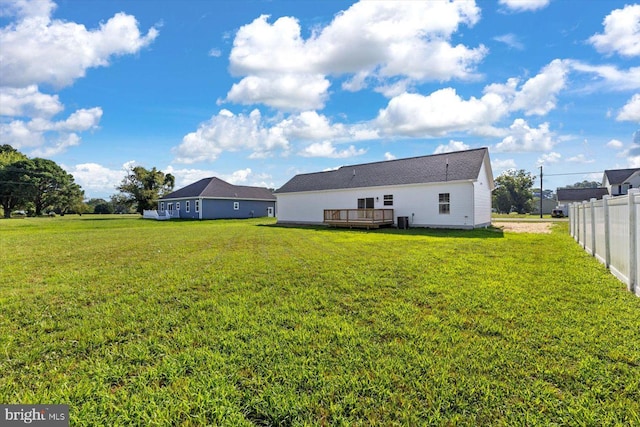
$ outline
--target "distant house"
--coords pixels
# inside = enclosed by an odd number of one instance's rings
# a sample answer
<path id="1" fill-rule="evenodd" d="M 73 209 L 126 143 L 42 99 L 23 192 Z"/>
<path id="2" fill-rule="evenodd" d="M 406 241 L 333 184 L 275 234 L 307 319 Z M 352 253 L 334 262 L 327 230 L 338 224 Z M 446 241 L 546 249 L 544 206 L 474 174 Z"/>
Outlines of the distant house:
<path id="1" fill-rule="evenodd" d="M 600 187 L 598 188 L 557 188 L 556 193 L 558 201 L 558 205 L 566 205 L 577 202 L 588 201 L 592 198 L 600 200 L 604 196 L 609 194 L 607 188 Z"/>
<path id="2" fill-rule="evenodd" d="M 215 177 L 201 179 L 194 183 L 173 192 L 159 199 L 158 204 L 158 210 L 161 216 L 197 219 L 223 219 L 274 216 L 276 203 L 276 199 L 271 190 L 263 187 L 243 186 L 233 185 Z"/>
<path id="3" fill-rule="evenodd" d="M 340 167 L 336 170 L 296 175 L 275 192 L 278 203 L 278 223 L 318 224 L 350 226 L 388 225 L 453 228 L 473 228 L 491 225 L 491 193 L 494 188 L 493 176 L 487 147 L 470 150 Z"/>
<path id="4" fill-rule="evenodd" d="M 640 188 L 640 168 L 636 168 L 634 169 L 628 169 L 606 170 L 604 171 L 603 180 L 603 186 L 607 188 L 610 195 L 613 196 L 623 195 L 627 194 L 630 188 Z"/>

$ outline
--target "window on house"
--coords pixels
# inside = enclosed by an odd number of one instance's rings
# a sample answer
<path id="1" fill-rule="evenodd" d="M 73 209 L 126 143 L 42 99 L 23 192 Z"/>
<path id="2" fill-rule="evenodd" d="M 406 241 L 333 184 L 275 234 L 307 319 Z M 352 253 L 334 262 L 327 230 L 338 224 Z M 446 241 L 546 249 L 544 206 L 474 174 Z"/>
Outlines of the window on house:
<path id="1" fill-rule="evenodd" d="M 173 211 L 173 203 L 168 203 L 167 206 L 167 210 L 169 211 Z"/>
<path id="2" fill-rule="evenodd" d="M 235 210 L 239 210 L 239 204 L 240 206 L 239 202 L 234 202 L 233 209 Z"/>
<path id="3" fill-rule="evenodd" d="M 362 198 L 358 199 L 358 209 L 370 209 L 374 208 L 374 198 Z"/>
<path id="4" fill-rule="evenodd" d="M 200 200 L 196 200 L 195 203 L 195 212 L 200 212 Z"/>
<path id="5" fill-rule="evenodd" d="M 160 210 L 163 211 L 164 211 L 164 202 L 161 202 L 160 205 Z"/>
<path id="6" fill-rule="evenodd" d="M 393 195 L 384 195 L 383 198 L 383 202 L 384 206 L 393 206 Z"/>
<path id="7" fill-rule="evenodd" d="M 179 211 L 180 209 L 180 202 L 177 202 L 176 205 L 176 210 Z"/>
<path id="8" fill-rule="evenodd" d="M 450 193 L 440 193 L 439 196 L 439 213 L 442 214 L 450 214 Z"/>
<path id="9" fill-rule="evenodd" d="M 190 211 L 190 201 L 186 201 L 185 204 L 185 208 L 187 213 L 191 212 Z"/>

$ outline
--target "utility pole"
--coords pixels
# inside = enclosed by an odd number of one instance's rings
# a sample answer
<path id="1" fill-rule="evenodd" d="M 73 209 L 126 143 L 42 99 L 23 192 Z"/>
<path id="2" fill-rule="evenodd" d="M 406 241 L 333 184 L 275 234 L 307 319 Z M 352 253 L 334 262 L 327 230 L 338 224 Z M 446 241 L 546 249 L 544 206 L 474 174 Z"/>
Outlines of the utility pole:
<path id="1" fill-rule="evenodd" d="M 540 215 L 541 220 L 543 217 L 543 167 L 541 164 L 540 169 Z"/>

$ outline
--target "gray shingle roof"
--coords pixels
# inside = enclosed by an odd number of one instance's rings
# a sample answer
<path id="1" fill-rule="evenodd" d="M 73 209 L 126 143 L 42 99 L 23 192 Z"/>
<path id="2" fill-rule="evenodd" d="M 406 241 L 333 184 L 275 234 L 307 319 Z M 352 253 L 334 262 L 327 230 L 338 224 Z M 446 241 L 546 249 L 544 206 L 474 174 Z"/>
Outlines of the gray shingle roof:
<path id="1" fill-rule="evenodd" d="M 608 195 L 608 188 L 558 188 L 556 191 L 558 201 L 564 201 L 575 202 L 588 201 L 592 198 L 598 199 L 598 200 L 603 198 L 603 196 Z"/>
<path id="2" fill-rule="evenodd" d="M 280 193 L 356 188 L 423 183 L 427 183 L 477 179 L 485 157 L 488 152 L 488 148 L 479 148 L 470 150 L 386 161 L 341 167 L 337 170 L 296 175 L 275 192 Z"/>
<path id="3" fill-rule="evenodd" d="M 605 170 L 604 172 L 610 185 L 617 185 L 622 184 L 632 175 L 636 172 L 640 171 L 640 168 L 633 169 L 625 169 L 609 170 Z"/>
<path id="4" fill-rule="evenodd" d="M 197 197 L 212 198 L 225 198 L 263 200 L 277 200 L 271 190 L 264 187 L 242 186 L 233 185 L 215 177 L 211 177 L 202 179 L 194 183 L 177 190 L 167 195 L 163 196 L 160 200 L 184 198 L 193 198 Z"/>

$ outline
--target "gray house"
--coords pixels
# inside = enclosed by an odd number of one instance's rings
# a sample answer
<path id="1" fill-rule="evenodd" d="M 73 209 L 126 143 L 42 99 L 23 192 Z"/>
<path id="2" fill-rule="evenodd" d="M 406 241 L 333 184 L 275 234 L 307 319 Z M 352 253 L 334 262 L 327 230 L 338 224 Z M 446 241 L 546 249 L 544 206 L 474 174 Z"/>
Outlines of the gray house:
<path id="1" fill-rule="evenodd" d="M 221 219 L 263 217 L 273 217 L 275 213 L 276 199 L 271 190 L 264 187 L 243 186 L 233 185 L 215 177 L 201 179 L 194 183 L 173 192 L 159 199 L 158 204 L 159 213 L 173 218 L 200 219 Z"/>
<path id="2" fill-rule="evenodd" d="M 604 196 L 608 194 L 608 188 L 600 187 L 598 188 L 557 188 L 556 192 L 558 203 L 558 205 L 566 205 L 577 202 L 588 201 L 592 198 L 600 200 Z"/>

